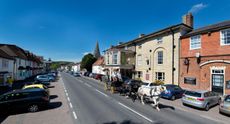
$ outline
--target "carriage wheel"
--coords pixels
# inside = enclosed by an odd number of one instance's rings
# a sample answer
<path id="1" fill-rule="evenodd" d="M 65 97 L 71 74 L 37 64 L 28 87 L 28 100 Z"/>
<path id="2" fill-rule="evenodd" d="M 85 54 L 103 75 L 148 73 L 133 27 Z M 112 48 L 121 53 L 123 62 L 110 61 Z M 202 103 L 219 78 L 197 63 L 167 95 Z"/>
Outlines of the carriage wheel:
<path id="1" fill-rule="evenodd" d="M 108 86 L 105 82 L 104 86 L 104 90 L 108 90 Z"/>

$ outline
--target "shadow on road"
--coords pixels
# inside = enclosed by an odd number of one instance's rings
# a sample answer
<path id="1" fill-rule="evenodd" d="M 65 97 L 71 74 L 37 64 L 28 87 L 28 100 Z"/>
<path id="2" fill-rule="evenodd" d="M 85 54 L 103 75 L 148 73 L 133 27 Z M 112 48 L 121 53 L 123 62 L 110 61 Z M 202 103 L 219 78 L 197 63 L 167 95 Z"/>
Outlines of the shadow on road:
<path id="1" fill-rule="evenodd" d="M 19 110 L 13 109 L 5 111 L 0 113 L 0 124 L 6 119 L 7 119 L 7 117 L 11 115 L 15 115 L 29 113 L 26 108 L 25 109 L 21 109 Z M 56 109 L 62 106 L 62 102 L 50 102 L 50 104 L 46 107 L 41 108 L 39 112 L 45 111 L 53 109 Z"/>
<path id="2" fill-rule="evenodd" d="M 172 106 L 165 105 L 160 103 L 159 106 L 160 109 L 169 108 L 173 110 L 174 110 L 176 109 Z"/>
<path id="3" fill-rule="evenodd" d="M 54 99 L 58 97 L 57 95 L 50 95 L 50 99 Z"/>
<path id="4" fill-rule="evenodd" d="M 48 88 L 55 88 L 55 86 L 48 86 Z"/>
<path id="5" fill-rule="evenodd" d="M 120 122 L 115 122 L 115 121 L 103 123 L 104 124 L 142 124 L 140 123 L 133 122 L 129 120 L 123 120 L 125 121 L 118 123 Z"/>

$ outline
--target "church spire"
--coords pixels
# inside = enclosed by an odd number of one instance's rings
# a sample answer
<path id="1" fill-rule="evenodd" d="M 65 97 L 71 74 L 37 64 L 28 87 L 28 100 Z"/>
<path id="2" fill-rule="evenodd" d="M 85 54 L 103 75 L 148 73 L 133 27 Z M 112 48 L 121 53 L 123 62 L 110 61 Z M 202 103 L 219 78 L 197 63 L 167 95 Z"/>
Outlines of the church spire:
<path id="1" fill-rule="evenodd" d="M 95 58 L 99 58 L 101 56 L 100 53 L 98 41 L 96 42 L 96 46 L 94 50 L 94 56 Z"/>

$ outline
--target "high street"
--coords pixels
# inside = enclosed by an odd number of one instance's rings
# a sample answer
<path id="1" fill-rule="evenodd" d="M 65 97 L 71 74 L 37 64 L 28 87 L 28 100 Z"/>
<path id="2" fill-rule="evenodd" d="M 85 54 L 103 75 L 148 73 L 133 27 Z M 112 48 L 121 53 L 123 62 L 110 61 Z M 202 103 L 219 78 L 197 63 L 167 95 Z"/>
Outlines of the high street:
<path id="1" fill-rule="evenodd" d="M 74 77 L 69 74 L 65 73 L 61 73 L 62 79 L 67 93 L 66 94 L 67 99 L 69 99 L 69 103 L 70 107 L 74 112 L 73 117 L 77 123 L 84 124 L 107 124 L 113 123 L 118 124 L 123 122 L 130 123 L 145 123 L 143 124 L 152 123 L 159 123 L 164 124 L 162 123 L 181 124 L 193 124 L 197 123 L 204 124 L 219 123 L 202 117 L 197 114 L 197 115 L 186 112 L 176 109 L 172 106 L 164 105 L 160 105 L 161 111 L 159 112 L 150 106 L 141 104 L 137 101 L 133 103 L 130 99 L 126 99 L 125 97 L 120 96 L 117 94 L 112 94 L 109 92 L 104 91 L 103 86 L 98 84 L 97 82 L 83 77 Z"/>

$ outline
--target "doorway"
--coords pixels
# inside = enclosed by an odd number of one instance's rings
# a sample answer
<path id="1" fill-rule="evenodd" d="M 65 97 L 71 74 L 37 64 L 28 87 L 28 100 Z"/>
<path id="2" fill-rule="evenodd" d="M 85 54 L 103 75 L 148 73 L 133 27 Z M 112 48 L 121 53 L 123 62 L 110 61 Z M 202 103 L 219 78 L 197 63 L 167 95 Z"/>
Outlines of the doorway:
<path id="1" fill-rule="evenodd" d="M 224 89 L 224 70 L 222 69 L 216 69 L 212 70 L 212 72 L 211 79 L 212 77 L 211 81 L 212 79 L 212 90 L 211 88 L 212 91 L 220 94 L 223 95 Z"/>

